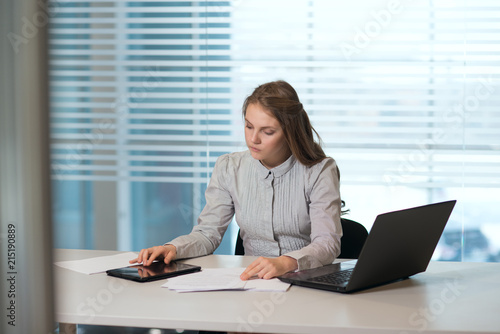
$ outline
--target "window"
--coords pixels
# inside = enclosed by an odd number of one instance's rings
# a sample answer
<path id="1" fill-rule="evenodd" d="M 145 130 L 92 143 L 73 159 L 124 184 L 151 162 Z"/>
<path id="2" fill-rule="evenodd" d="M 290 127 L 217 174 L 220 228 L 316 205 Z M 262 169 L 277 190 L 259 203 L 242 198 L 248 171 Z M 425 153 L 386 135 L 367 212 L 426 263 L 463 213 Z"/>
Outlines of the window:
<path id="1" fill-rule="evenodd" d="M 243 100 L 258 84 L 277 79 L 287 79 L 297 90 L 316 130 L 320 133 L 326 152 L 337 160 L 341 171 L 341 192 L 352 217 L 369 227 L 378 213 L 449 199 L 459 199 L 436 254 L 436 259 L 497 261 L 500 253 L 500 210 L 495 203 L 500 194 L 500 136 L 498 72 L 500 8 L 495 1 L 430 1 L 424 2 L 359 0 L 340 5 L 328 0 L 295 1 L 292 6 L 286 1 L 228 1 L 97 1 L 53 2 L 54 15 L 50 32 L 53 172 L 55 189 L 56 247 L 138 249 L 163 242 L 190 231 L 204 204 L 203 194 L 216 158 L 223 153 L 245 149 L 240 111 Z M 219 252 L 232 253 L 235 230 L 232 226 Z"/>

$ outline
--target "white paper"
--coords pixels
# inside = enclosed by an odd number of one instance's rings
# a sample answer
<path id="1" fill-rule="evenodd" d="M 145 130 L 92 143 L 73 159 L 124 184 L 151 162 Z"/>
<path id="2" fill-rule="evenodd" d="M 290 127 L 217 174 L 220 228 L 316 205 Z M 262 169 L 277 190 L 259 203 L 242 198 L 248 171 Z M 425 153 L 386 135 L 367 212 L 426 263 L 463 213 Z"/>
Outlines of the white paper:
<path id="1" fill-rule="evenodd" d="M 172 290 L 197 291 L 207 291 L 229 289 L 243 289 L 246 283 L 239 278 L 242 271 L 238 268 L 206 268 L 199 272 L 170 278 L 167 281 L 162 287 L 167 287 Z"/>
<path id="2" fill-rule="evenodd" d="M 138 264 L 130 264 L 129 261 L 135 258 L 137 258 L 138 254 L 130 252 L 113 255 L 97 257 L 79 260 L 67 261 L 60 261 L 55 263 L 55 265 L 68 269 L 82 273 L 87 274 L 92 274 L 101 273 L 111 269 L 121 268 Z"/>
<path id="3" fill-rule="evenodd" d="M 245 268 L 206 268 L 199 272 L 175 277 L 168 279 L 166 283 L 161 286 L 179 292 L 213 291 L 220 290 L 241 290 L 264 291 L 280 291 L 285 292 L 289 288 L 290 284 L 282 282 L 277 279 L 266 280 L 262 279 L 252 279 L 244 281 L 239 278 Z"/>
<path id="4" fill-rule="evenodd" d="M 291 284 L 280 281 L 278 278 L 268 279 L 269 280 L 254 278 L 256 279 L 251 279 L 246 282 L 245 286 L 245 290 L 260 291 L 271 291 L 286 292 Z"/>

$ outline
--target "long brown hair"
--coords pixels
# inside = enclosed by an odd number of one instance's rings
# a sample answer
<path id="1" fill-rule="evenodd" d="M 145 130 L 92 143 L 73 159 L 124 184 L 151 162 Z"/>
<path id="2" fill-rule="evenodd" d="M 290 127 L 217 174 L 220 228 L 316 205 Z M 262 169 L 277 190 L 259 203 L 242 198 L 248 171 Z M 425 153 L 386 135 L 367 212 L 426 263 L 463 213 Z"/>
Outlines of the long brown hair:
<path id="1" fill-rule="evenodd" d="M 305 110 L 294 88 L 286 82 L 281 80 L 263 84 L 257 87 L 251 95 L 247 97 L 243 105 L 243 115 L 245 118 L 247 107 L 251 104 L 260 104 L 263 108 L 271 113 L 279 122 L 283 130 L 288 145 L 292 153 L 298 161 L 307 166 L 312 166 L 324 159 L 326 156 L 320 144 L 321 140 L 318 134 L 312 126 Z M 318 142 L 315 141 L 314 134 L 318 137 Z"/>

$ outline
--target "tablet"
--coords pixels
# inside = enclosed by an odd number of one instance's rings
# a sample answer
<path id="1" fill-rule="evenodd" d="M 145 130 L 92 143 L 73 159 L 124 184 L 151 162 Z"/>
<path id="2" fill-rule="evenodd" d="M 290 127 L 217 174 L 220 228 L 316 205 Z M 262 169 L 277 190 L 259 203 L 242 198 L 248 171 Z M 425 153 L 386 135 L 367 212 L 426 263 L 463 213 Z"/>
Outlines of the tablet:
<path id="1" fill-rule="evenodd" d="M 109 270 L 105 272 L 111 276 L 127 279 L 139 282 L 147 282 L 167 278 L 181 275 L 199 271 L 202 270 L 200 266 L 193 265 L 182 263 L 172 262 L 168 265 L 160 261 L 147 266 L 139 265 Z"/>

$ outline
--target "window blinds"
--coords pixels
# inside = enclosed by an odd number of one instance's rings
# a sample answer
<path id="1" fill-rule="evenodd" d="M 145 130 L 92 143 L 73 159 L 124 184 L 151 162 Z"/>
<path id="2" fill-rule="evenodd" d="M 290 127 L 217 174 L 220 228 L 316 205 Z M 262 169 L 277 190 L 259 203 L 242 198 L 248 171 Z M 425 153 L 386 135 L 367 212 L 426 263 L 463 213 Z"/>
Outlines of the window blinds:
<path id="1" fill-rule="evenodd" d="M 62 180 L 171 182 L 206 183 L 217 155 L 245 149 L 241 108 L 243 100 L 260 83 L 283 78 L 294 86 L 323 141 L 326 152 L 337 160 L 341 168 L 343 184 L 364 185 L 399 185 L 430 188 L 461 186 L 500 187 L 500 118 L 499 105 L 500 7 L 496 1 L 352 1 L 347 4 L 324 0 L 288 1 L 52 1 L 53 14 L 50 30 L 50 75 L 53 177 Z"/>

